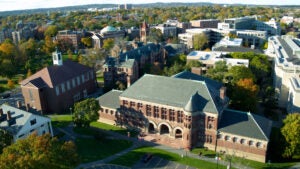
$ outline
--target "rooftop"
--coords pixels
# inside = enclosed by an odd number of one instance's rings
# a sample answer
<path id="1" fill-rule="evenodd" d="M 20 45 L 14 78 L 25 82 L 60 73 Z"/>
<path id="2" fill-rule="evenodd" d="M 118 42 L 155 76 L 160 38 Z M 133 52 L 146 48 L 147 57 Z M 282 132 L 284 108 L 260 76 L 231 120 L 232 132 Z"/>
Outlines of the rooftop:
<path id="1" fill-rule="evenodd" d="M 100 101 L 99 102 L 100 106 L 107 107 L 111 108 L 116 109 L 120 108 L 119 96 L 121 95 L 123 91 L 116 90 L 112 90 L 108 92 L 96 99 Z"/>

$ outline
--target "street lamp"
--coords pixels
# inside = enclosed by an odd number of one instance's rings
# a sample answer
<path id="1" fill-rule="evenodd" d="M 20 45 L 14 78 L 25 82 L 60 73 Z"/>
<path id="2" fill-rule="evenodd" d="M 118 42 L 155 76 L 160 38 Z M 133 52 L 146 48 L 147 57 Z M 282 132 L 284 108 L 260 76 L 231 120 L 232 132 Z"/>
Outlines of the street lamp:
<path id="1" fill-rule="evenodd" d="M 217 169 L 218 169 L 219 156 L 218 152 L 216 155 L 217 165 Z"/>

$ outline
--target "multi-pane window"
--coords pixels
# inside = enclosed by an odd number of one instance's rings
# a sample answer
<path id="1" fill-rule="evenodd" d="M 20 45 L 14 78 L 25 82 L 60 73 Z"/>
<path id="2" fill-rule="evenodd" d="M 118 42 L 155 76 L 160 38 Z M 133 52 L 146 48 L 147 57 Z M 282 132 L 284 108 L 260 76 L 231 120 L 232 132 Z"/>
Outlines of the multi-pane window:
<path id="1" fill-rule="evenodd" d="M 80 85 L 80 76 L 78 76 L 77 79 L 77 84 Z"/>
<path id="2" fill-rule="evenodd" d="M 169 120 L 171 121 L 175 121 L 175 111 L 172 109 L 170 109 L 169 112 Z"/>
<path id="3" fill-rule="evenodd" d="M 161 119 L 166 119 L 167 117 L 167 113 L 166 108 L 162 108 L 161 111 Z"/>
<path id="4" fill-rule="evenodd" d="M 128 105 L 128 101 L 127 100 L 123 100 L 123 105 Z"/>
<path id="5" fill-rule="evenodd" d="M 150 116 L 149 117 L 151 116 L 151 106 L 150 105 L 146 105 L 146 116 Z"/>
<path id="6" fill-rule="evenodd" d="M 63 82 L 61 85 L 62 93 L 66 92 L 65 91 L 65 86 Z"/>
<path id="7" fill-rule="evenodd" d="M 84 74 L 82 74 L 81 77 L 82 83 L 86 82 L 85 81 Z"/>
<path id="8" fill-rule="evenodd" d="M 143 104 L 141 103 L 139 103 L 137 104 L 138 110 L 141 110 L 143 108 Z"/>
<path id="9" fill-rule="evenodd" d="M 72 80 L 72 87 L 75 88 L 76 86 L 76 82 L 74 77 Z"/>
<path id="10" fill-rule="evenodd" d="M 70 81 L 68 79 L 67 84 L 67 90 L 70 90 L 71 86 L 70 88 Z"/>
<path id="11" fill-rule="evenodd" d="M 156 106 L 154 106 L 154 116 L 155 118 L 159 118 L 159 108 Z"/>
<path id="12" fill-rule="evenodd" d="M 135 102 L 130 102 L 130 107 L 134 107 L 135 106 Z"/>
<path id="13" fill-rule="evenodd" d="M 180 111 L 178 111 L 177 114 L 177 121 L 178 123 L 182 123 L 183 121 L 183 113 Z"/>
<path id="14" fill-rule="evenodd" d="M 57 97 L 58 96 L 60 92 L 59 87 L 57 86 L 55 87 L 56 93 Z"/>

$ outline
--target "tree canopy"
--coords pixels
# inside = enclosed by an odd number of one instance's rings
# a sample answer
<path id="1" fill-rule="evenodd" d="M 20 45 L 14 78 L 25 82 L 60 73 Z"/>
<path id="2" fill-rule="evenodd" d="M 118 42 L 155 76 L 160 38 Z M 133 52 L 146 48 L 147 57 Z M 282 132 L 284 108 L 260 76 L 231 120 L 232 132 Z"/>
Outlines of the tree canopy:
<path id="1" fill-rule="evenodd" d="M 208 38 L 206 34 L 202 33 L 200 34 L 198 34 L 193 37 L 193 46 L 195 50 L 201 50 L 205 48 L 208 43 Z"/>
<path id="2" fill-rule="evenodd" d="M 286 142 L 287 142 L 283 156 L 286 157 L 290 158 L 298 156 L 299 159 L 300 155 L 300 113 L 291 113 L 293 114 L 288 114 L 284 120 L 283 121 L 284 124 L 282 128 L 281 127 L 281 132 L 284 137 Z"/>
<path id="3" fill-rule="evenodd" d="M 63 169 L 72 168 L 76 166 L 79 160 L 78 156 L 76 152 L 76 148 L 74 143 L 69 141 L 64 143 L 59 141 L 56 137 L 53 138 L 48 134 L 43 135 L 38 137 L 36 132 L 24 139 L 19 140 L 15 143 L 3 149 L 3 153 L 0 156 L 0 169 L 25 168 L 29 169 L 31 168 L 35 168 L 54 169 L 52 168 Z"/>
<path id="4" fill-rule="evenodd" d="M 75 103 L 74 108 L 73 119 L 76 126 L 81 127 L 88 127 L 92 121 L 95 121 L 99 119 L 99 114 L 98 112 L 100 108 L 99 104 L 97 100 L 93 98 L 91 98 Z"/>
<path id="5" fill-rule="evenodd" d="M 13 139 L 11 135 L 12 134 L 10 134 L 5 130 L 0 129 L 0 155 L 2 152 L 3 148 L 7 147 L 8 146 L 12 143 L 12 139 Z"/>

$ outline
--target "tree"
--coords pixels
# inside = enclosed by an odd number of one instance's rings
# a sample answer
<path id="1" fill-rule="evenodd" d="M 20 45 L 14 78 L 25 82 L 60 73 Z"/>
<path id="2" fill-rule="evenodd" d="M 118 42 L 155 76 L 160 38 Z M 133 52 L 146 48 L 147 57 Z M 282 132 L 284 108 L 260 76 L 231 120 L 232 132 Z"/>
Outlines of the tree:
<path id="1" fill-rule="evenodd" d="M 48 54 L 51 54 L 55 49 L 55 45 L 51 37 L 50 36 L 46 36 L 45 39 L 43 47 L 43 51 Z"/>
<path id="2" fill-rule="evenodd" d="M 206 76 L 210 77 L 211 78 L 220 82 L 223 82 L 224 78 L 225 80 L 225 75 L 228 71 L 228 66 L 227 66 L 225 61 L 218 61 L 217 63 L 216 61 L 214 68 L 211 68 L 207 70 Z"/>
<path id="3" fill-rule="evenodd" d="M 7 147 L 8 146 L 12 143 L 12 135 L 10 134 L 5 130 L 0 129 L 0 155 L 2 152 L 3 148 Z"/>
<path id="4" fill-rule="evenodd" d="M 0 156 L 0 169 L 23 168 L 42 168 L 46 169 L 59 168 L 63 169 L 72 168 L 77 165 L 79 160 L 78 156 L 76 152 L 76 148 L 74 143 L 69 141 L 63 143 L 59 141 L 56 137 L 52 138 L 49 134 L 46 134 L 38 137 L 36 133 L 33 133 L 26 138 L 19 140 L 15 143 L 3 149 L 3 153 Z"/>
<path id="5" fill-rule="evenodd" d="M 253 81 L 255 81 L 255 77 L 253 73 L 252 73 L 250 69 L 244 66 L 234 66 L 232 67 L 231 67 L 225 75 L 226 80 L 227 79 L 230 79 L 230 81 L 232 84 L 236 84 L 240 79 L 245 79 L 245 78 L 249 79 L 253 79 Z"/>
<path id="6" fill-rule="evenodd" d="M 99 119 L 99 115 L 98 112 L 100 108 L 99 104 L 97 100 L 92 98 L 91 98 L 75 103 L 74 108 L 73 119 L 76 126 L 81 127 L 88 127 L 92 121 L 95 121 Z"/>
<path id="7" fill-rule="evenodd" d="M 202 63 L 200 61 L 196 60 L 191 60 L 193 61 L 189 61 L 186 65 L 186 69 L 191 70 L 192 67 L 202 67 Z"/>
<path id="8" fill-rule="evenodd" d="M 201 50 L 205 48 L 205 47 L 208 43 L 208 36 L 207 38 L 206 34 L 202 33 L 200 34 L 198 34 L 193 37 L 193 46 L 195 50 Z"/>
<path id="9" fill-rule="evenodd" d="M 115 40 L 111 38 L 107 38 L 109 39 L 105 39 L 103 42 L 103 48 L 108 51 L 110 51 L 110 49 L 112 49 L 114 45 Z"/>
<path id="10" fill-rule="evenodd" d="M 81 42 L 87 47 L 91 47 L 92 45 L 92 38 L 90 37 L 83 37 L 82 39 L 81 37 Z"/>
<path id="11" fill-rule="evenodd" d="M 284 137 L 287 144 L 285 148 L 285 150 L 283 154 L 284 157 L 293 158 L 291 157 L 298 156 L 299 159 L 300 151 L 300 113 L 291 113 L 293 114 L 288 114 L 284 120 L 283 121 L 283 127 L 281 128 L 281 132 Z"/>
<path id="12" fill-rule="evenodd" d="M 15 84 L 13 80 L 9 79 L 8 78 L 7 84 L 8 88 L 13 89 L 15 86 Z"/>
<path id="13" fill-rule="evenodd" d="M 164 39 L 163 40 L 163 35 L 160 29 L 152 28 L 150 30 L 149 36 L 149 40 L 150 42 L 159 43 L 163 41 Z"/>
<path id="14" fill-rule="evenodd" d="M 253 79 L 249 78 L 250 79 L 246 78 L 245 79 L 241 79 L 238 81 L 234 87 L 234 90 L 232 90 L 231 102 L 232 107 L 233 107 L 240 110 L 247 111 L 255 111 L 256 109 L 256 104 L 257 96 L 259 89 L 259 87 L 258 86 L 254 84 Z"/>
<path id="15" fill-rule="evenodd" d="M 56 35 L 58 32 L 57 26 L 53 25 L 49 26 L 48 26 L 44 33 L 45 36 L 48 36 L 52 37 L 56 36 Z"/>

